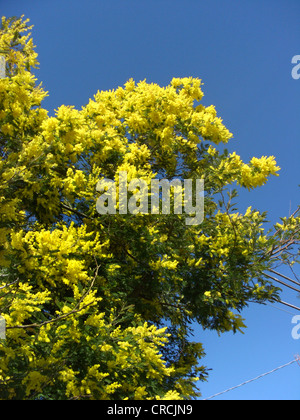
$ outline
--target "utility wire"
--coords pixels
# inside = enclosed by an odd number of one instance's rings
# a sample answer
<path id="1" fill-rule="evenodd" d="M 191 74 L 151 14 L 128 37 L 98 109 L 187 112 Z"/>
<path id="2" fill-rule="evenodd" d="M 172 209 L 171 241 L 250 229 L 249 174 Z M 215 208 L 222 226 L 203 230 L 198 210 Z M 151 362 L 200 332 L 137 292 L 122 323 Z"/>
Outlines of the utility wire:
<path id="1" fill-rule="evenodd" d="M 267 270 L 269 271 L 293 283 L 299 286 L 300 286 L 300 283 L 299 282 L 294 280 L 289 277 L 278 272 L 272 269 Z"/>
<path id="2" fill-rule="evenodd" d="M 289 303 L 285 302 L 281 300 L 277 300 L 276 302 L 280 303 L 286 306 L 290 307 L 299 311 L 300 311 L 300 308 L 296 306 Z"/>
<path id="3" fill-rule="evenodd" d="M 266 273 L 264 273 L 265 276 L 287 287 L 299 293 L 300 293 L 300 289 L 298 289 L 286 283 L 281 280 L 277 279 L 277 278 Z M 293 280 L 286 276 L 281 274 L 274 270 L 270 269 L 269 271 L 270 271 L 281 277 L 290 281 L 299 286 L 299 283 Z M 284 305 L 300 311 L 300 308 L 296 306 L 278 299 L 277 302 L 278 302 Z"/>
<path id="4" fill-rule="evenodd" d="M 295 316 L 295 314 L 293 312 L 289 311 L 286 310 L 270 304 L 268 303 L 266 303 L 267 305 L 273 308 L 281 311 L 293 316 Z"/>
<path id="5" fill-rule="evenodd" d="M 300 293 L 300 289 L 298 289 L 286 283 L 281 280 L 280 280 L 273 276 L 271 276 L 266 273 L 264 273 L 264 275 L 277 282 L 299 293 Z"/>
<path id="6" fill-rule="evenodd" d="M 263 377 L 273 373 L 294 363 L 298 363 L 299 365 L 300 357 L 298 354 L 296 357 L 295 355 L 295 360 L 290 361 L 290 362 L 276 368 L 270 371 L 256 377 L 250 380 L 244 382 L 236 386 L 230 388 L 226 390 L 219 393 L 213 395 L 209 397 L 204 399 L 205 400 L 203 401 L 212 399 L 218 396 L 233 390 L 240 387 L 257 380 Z"/>

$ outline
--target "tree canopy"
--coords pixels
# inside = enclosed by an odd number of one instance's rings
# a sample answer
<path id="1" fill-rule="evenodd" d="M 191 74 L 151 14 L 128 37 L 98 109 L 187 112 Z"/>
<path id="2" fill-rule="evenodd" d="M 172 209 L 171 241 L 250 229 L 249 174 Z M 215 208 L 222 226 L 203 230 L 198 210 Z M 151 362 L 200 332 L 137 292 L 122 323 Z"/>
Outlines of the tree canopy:
<path id="1" fill-rule="evenodd" d="M 79 110 L 62 104 L 51 118 L 41 105 L 47 94 L 32 72 L 38 63 L 27 19 L 22 18 L 2 18 L 0 37 L 0 53 L 6 62 L 5 77 L 0 80 L 0 313 L 6 323 L 6 340 L 0 340 L 0 399 L 186 399 L 197 397 L 199 383 L 207 378 L 207 368 L 199 363 L 204 354 L 203 344 L 192 341 L 191 321 L 218 332 L 242 331 L 244 327 L 241 311 L 251 302 L 263 303 L 280 299 L 279 290 L 265 273 L 282 263 L 294 263 L 299 252 L 299 212 L 283 219 L 269 231 L 265 230 L 266 214 L 249 207 L 244 215 L 235 209 L 232 200 L 237 198 L 237 186 L 251 189 L 264 185 L 270 176 L 277 176 L 279 169 L 273 156 L 254 157 L 246 164 L 239 155 L 219 146 L 228 142 L 232 136 L 213 106 L 202 106 L 202 82 L 196 78 L 173 78 L 168 86 L 130 80 L 122 87 L 109 91 L 99 91 Z M 119 171 L 127 172 L 128 182 L 136 178 L 143 179 L 149 185 L 153 179 L 203 179 L 205 183 L 204 220 L 200 225 L 186 225 L 185 214 L 99 214 L 96 209 L 98 180 L 106 178 L 115 179 L 117 187 Z"/>

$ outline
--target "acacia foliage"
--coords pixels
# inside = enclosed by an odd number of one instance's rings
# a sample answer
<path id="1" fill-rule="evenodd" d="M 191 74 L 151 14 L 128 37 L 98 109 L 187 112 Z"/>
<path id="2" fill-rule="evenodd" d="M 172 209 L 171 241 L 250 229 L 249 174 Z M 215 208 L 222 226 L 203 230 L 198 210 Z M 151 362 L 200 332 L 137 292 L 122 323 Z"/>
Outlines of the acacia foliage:
<path id="1" fill-rule="evenodd" d="M 0 312 L 6 321 L 6 340 L 0 340 L 0 399 L 183 399 L 197 396 L 197 384 L 207 376 L 207 370 L 199 362 L 204 353 L 201 343 L 191 341 L 189 324 L 193 321 L 219 332 L 242 330 L 244 326 L 240 312 L 251 301 L 261 303 L 278 299 L 278 291 L 263 274 L 277 260 L 270 258 L 295 232 L 299 218 L 295 215 L 276 227 L 272 236 L 262 228 L 266 215 L 249 207 L 243 215 L 232 208 L 231 200 L 236 194 L 235 190 L 225 201 L 226 189 L 233 184 L 250 189 L 264 185 L 270 175 L 277 175 L 278 169 L 274 157 L 253 158 L 246 164 L 237 154 L 219 150 L 217 145 L 227 143 L 232 136 L 213 107 L 202 105 L 201 80 L 193 78 L 174 78 L 167 87 L 130 80 L 122 87 L 109 91 L 100 91 L 80 110 L 62 104 L 51 118 L 41 104 L 47 94 L 32 72 L 39 65 L 27 21 L 22 19 L 2 19 L 0 50 L 6 61 L 6 77 L 0 80 Z M 154 178 L 205 179 L 205 218 L 200 226 L 186 226 L 185 215 L 99 215 L 96 210 L 96 183 L 103 178 L 117 179 L 118 171 L 127 171 L 128 181 L 140 177 L 148 183 Z"/>

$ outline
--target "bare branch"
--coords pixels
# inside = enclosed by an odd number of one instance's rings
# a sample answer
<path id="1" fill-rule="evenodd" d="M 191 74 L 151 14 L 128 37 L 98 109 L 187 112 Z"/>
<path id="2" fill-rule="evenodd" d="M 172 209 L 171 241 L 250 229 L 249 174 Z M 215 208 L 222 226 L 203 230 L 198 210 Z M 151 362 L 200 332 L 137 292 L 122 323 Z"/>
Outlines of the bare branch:
<path id="1" fill-rule="evenodd" d="M 0 287 L 0 291 L 1 290 L 5 288 L 18 282 L 20 280 L 18 279 L 10 283 L 6 284 L 5 285 Z"/>

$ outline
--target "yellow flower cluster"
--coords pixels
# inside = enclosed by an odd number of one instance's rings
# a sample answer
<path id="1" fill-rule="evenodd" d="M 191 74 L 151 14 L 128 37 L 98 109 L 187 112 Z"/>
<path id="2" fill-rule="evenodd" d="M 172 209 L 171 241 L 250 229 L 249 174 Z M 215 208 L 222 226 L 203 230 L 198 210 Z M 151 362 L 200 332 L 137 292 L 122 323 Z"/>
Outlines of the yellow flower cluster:
<path id="1" fill-rule="evenodd" d="M 84 226 L 77 228 L 73 224 L 68 228 L 64 226 L 51 232 L 44 229 L 26 232 L 20 231 L 11 233 L 11 251 L 17 255 L 19 275 L 30 276 L 27 283 L 18 283 L 18 291 L 10 305 L 9 314 L 4 314 L 8 328 L 7 339 L 19 344 L 17 348 L 10 348 L 0 343 L 1 360 L 0 365 L 1 376 L 7 385 L 10 399 L 16 397 L 15 390 L 9 387 L 8 368 L 10 359 L 27 356 L 28 362 L 28 372 L 22 381 L 27 398 L 41 392 L 49 379 L 41 373 L 50 365 L 60 365 L 62 358 L 67 360 L 67 356 L 74 345 L 80 346 L 82 342 L 86 343 L 96 356 L 100 363 L 91 365 L 82 379 L 82 373 L 63 363 L 57 374 L 56 385 L 64 389 L 64 395 L 68 398 L 80 398 L 84 396 L 90 398 L 113 399 L 118 395 L 132 395 L 133 399 L 154 399 L 164 397 L 156 394 L 146 385 L 141 385 L 141 375 L 147 380 L 155 380 L 159 382 L 174 373 L 174 367 L 167 367 L 159 350 L 169 340 L 165 328 L 159 329 L 146 323 L 129 327 L 124 329 L 113 327 L 116 315 L 114 309 L 107 320 L 106 314 L 98 309 L 102 298 L 98 296 L 97 289 L 89 290 L 92 279 L 88 274 L 84 263 L 90 256 L 103 253 L 103 247 L 99 242 L 99 238 L 93 239 Z M 42 310 L 51 304 L 52 295 L 51 288 L 58 288 L 67 285 L 73 292 L 73 298 L 56 310 L 54 318 L 47 319 L 47 313 Z M 48 346 L 48 358 L 37 358 L 33 350 L 35 343 Z M 27 336 L 27 328 L 22 327 L 28 324 L 29 329 L 36 330 L 36 335 Z M 7 291 L 13 290 L 14 285 L 7 287 L 3 305 L 8 300 Z M 116 263 L 110 270 L 117 270 Z M 85 317 L 83 327 L 79 327 Z M 76 259 L 79 254 L 82 260 Z M 35 282 L 38 288 L 32 287 Z M 31 321 L 40 318 L 39 322 Z M 0 286 L 6 286 L 4 281 Z M 170 390 L 167 396 L 173 394 Z M 128 372 L 125 376 L 121 372 Z"/>
<path id="2" fill-rule="evenodd" d="M 274 156 L 257 158 L 255 157 L 251 159 L 249 164 L 245 164 L 237 154 L 234 152 L 228 156 L 228 159 L 222 161 L 219 167 L 214 171 L 222 183 L 233 183 L 235 180 L 240 185 L 249 189 L 249 190 L 265 184 L 269 176 L 272 175 L 278 176 L 277 172 L 281 169 L 276 164 Z M 210 148 L 208 152 L 213 155 L 215 153 L 213 148 Z"/>
<path id="3" fill-rule="evenodd" d="M 48 230 L 42 229 L 38 231 L 30 231 L 26 233 L 24 231 L 14 232 L 11 235 L 11 250 L 20 250 L 21 261 L 25 263 L 18 266 L 18 272 L 23 273 L 29 270 L 32 274 L 36 273 L 36 278 L 39 284 L 46 282 L 55 287 L 62 282 L 71 287 L 75 287 L 80 282 L 84 284 L 88 282 L 89 278 L 85 266 L 84 259 L 79 260 L 78 256 L 90 255 L 103 251 L 102 245 L 99 241 L 99 235 L 94 236 L 93 232 L 87 234 L 87 227 L 83 226 L 76 228 L 73 222 L 68 228 L 64 226 L 51 232 Z"/>
<path id="4" fill-rule="evenodd" d="M 38 337 L 40 343 L 50 343 L 51 353 L 46 361 L 42 359 L 37 362 L 31 355 L 31 362 L 32 368 L 42 370 L 50 363 L 63 365 L 57 375 L 56 385 L 65 388 L 64 392 L 67 398 L 78 398 L 87 397 L 91 399 L 114 399 L 121 395 L 131 395 L 131 399 L 166 399 L 174 394 L 175 399 L 181 399 L 178 393 L 170 390 L 164 395 L 155 395 L 146 384 L 141 386 L 141 377 L 146 374 L 146 381 L 155 379 L 161 381 L 172 374 L 175 369 L 166 367 L 157 348 L 166 342 L 165 329 L 159 330 L 146 324 L 136 327 L 131 327 L 121 331 L 120 327 L 110 333 L 110 324 L 104 321 L 104 314 L 100 314 L 99 322 L 95 325 L 105 345 L 93 345 L 93 337 L 81 337 L 81 340 L 86 340 L 100 362 L 89 366 L 83 378 L 81 372 L 64 365 L 60 359 L 62 353 L 67 357 L 68 351 L 65 347 L 65 343 L 70 341 L 79 343 L 78 328 L 78 322 L 74 316 L 68 318 L 69 328 L 57 328 L 53 340 L 51 324 L 41 328 Z M 32 392 L 41 392 L 46 382 L 47 378 L 36 370 L 31 370 L 23 380 L 26 390 L 26 395 L 30 396 Z M 89 316 L 85 322 L 86 325 L 94 325 L 95 320 L 91 321 Z M 19 351 L 28 354 L 29 350 L 23 345 Z M 5 357 L 0 364 L 5 372 Z M 14 391 L 10 390 L 12 396 Z"/>

